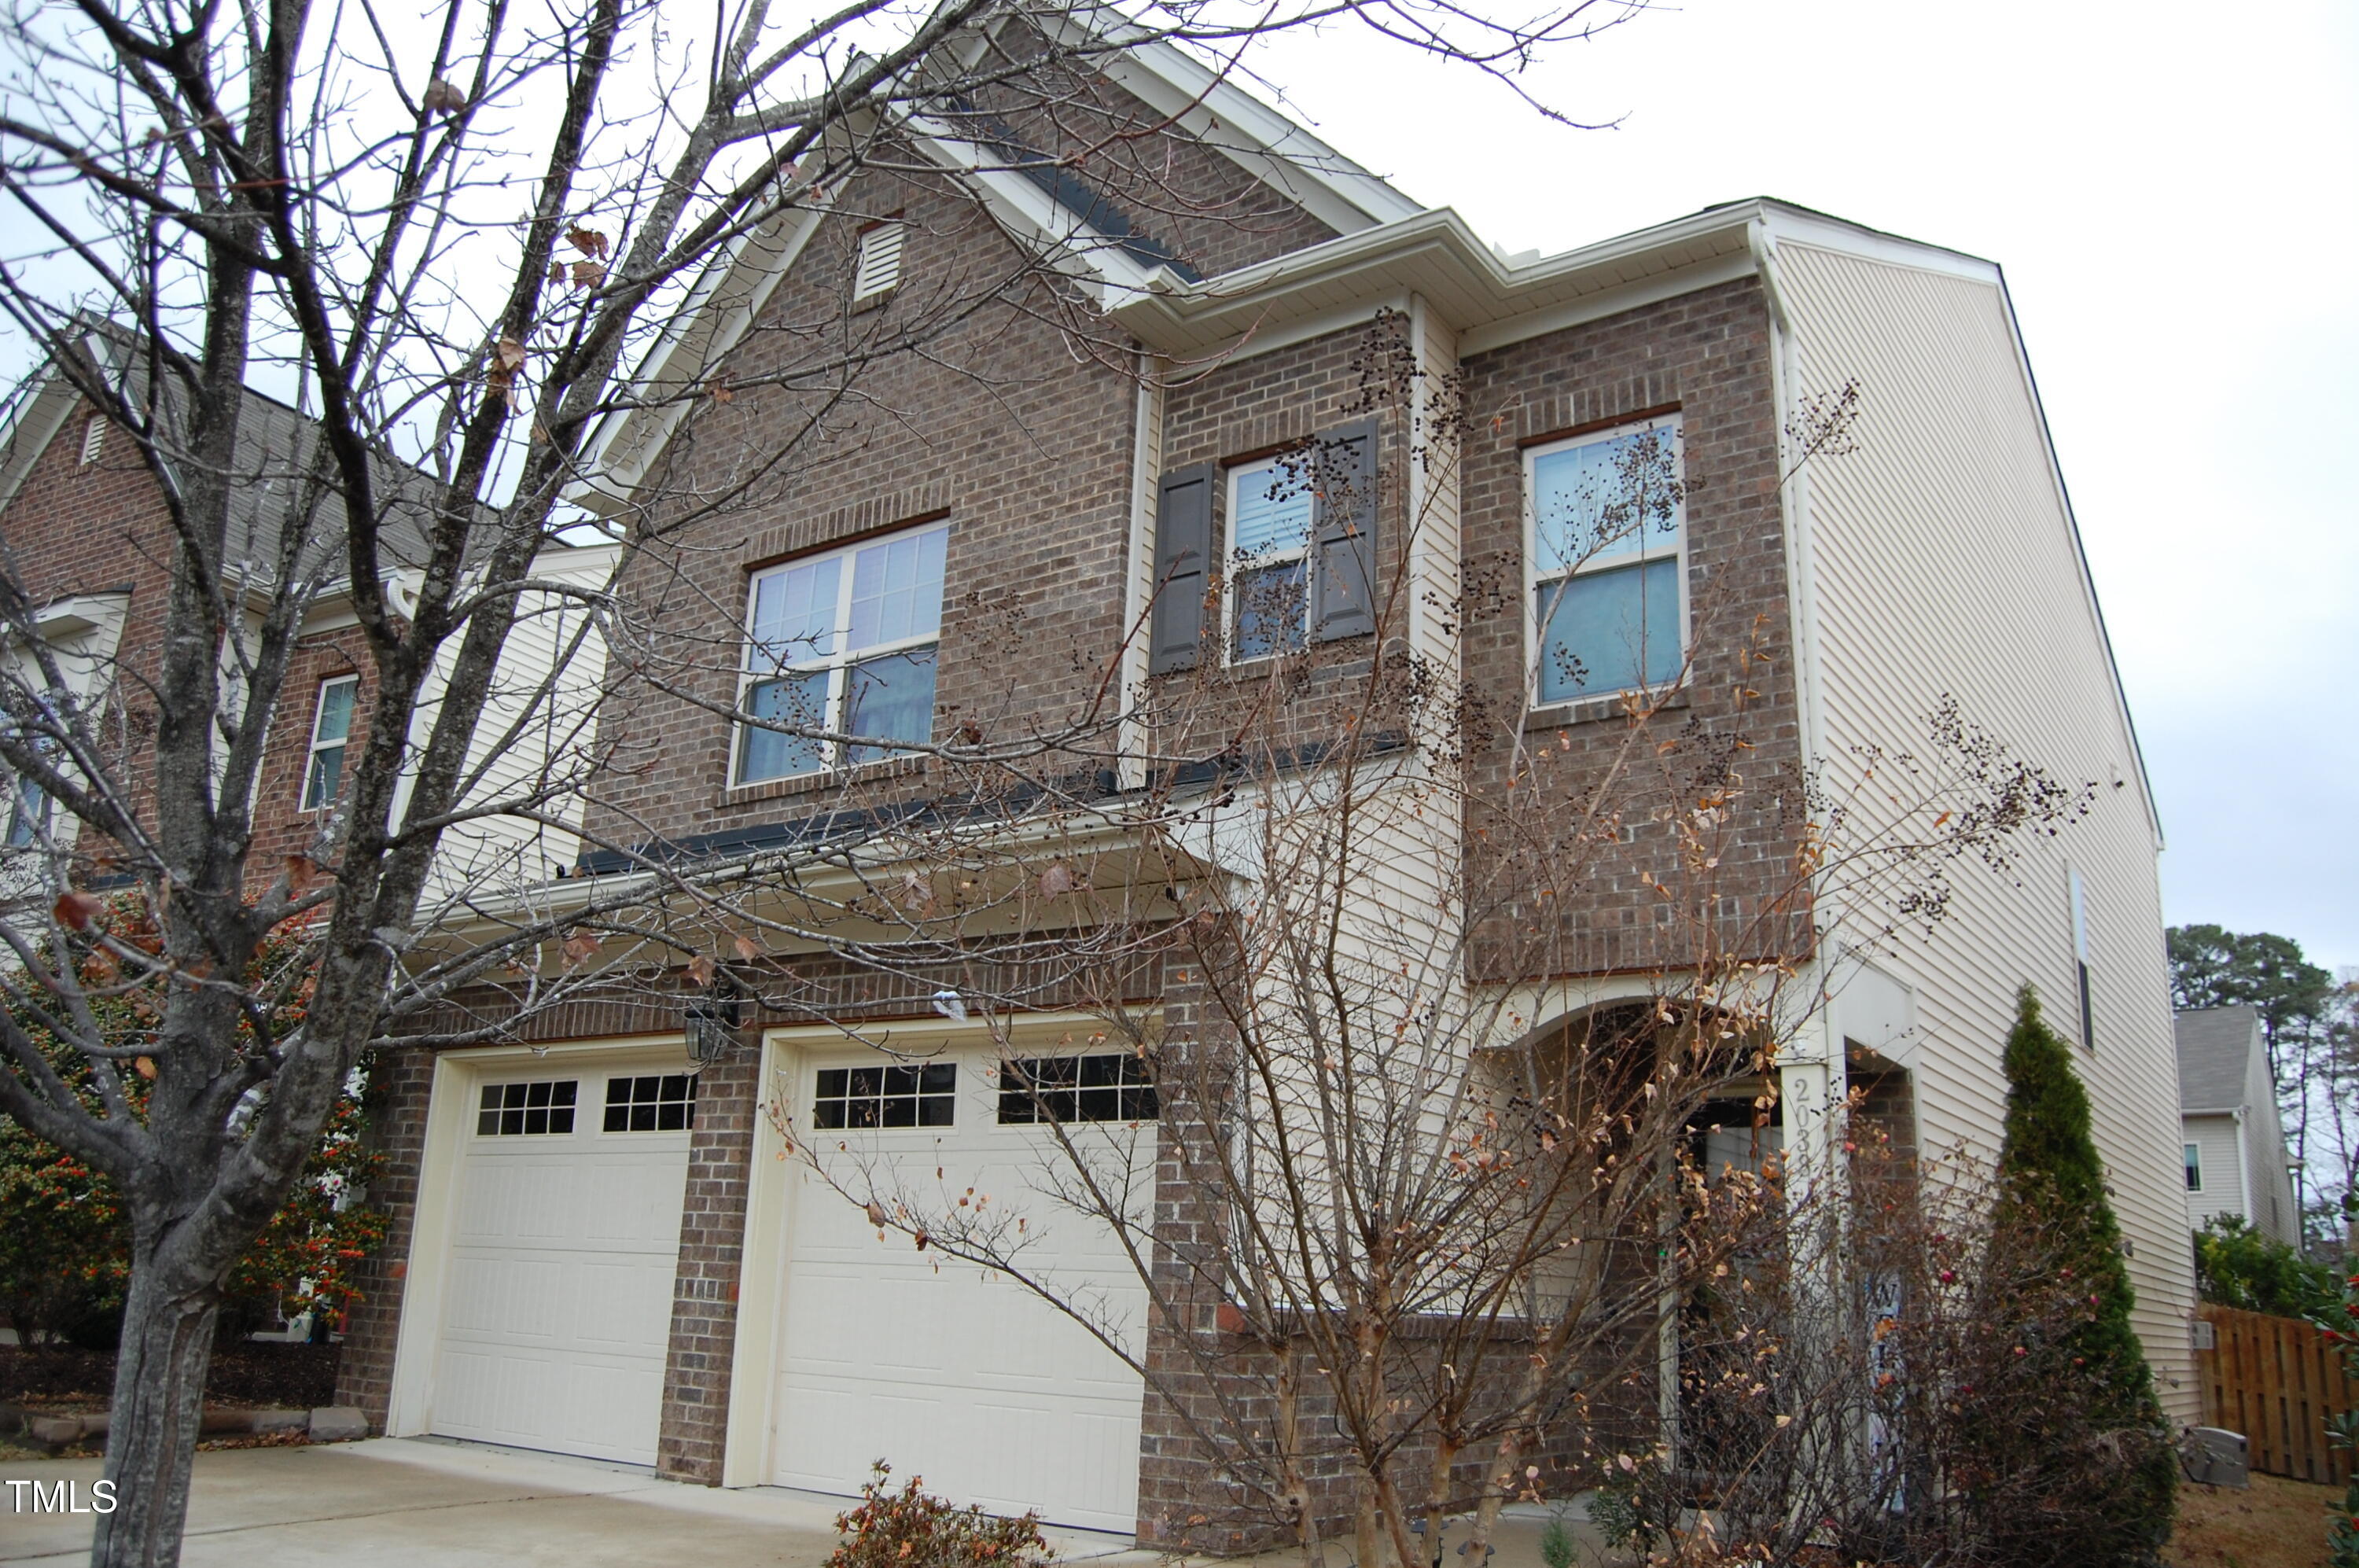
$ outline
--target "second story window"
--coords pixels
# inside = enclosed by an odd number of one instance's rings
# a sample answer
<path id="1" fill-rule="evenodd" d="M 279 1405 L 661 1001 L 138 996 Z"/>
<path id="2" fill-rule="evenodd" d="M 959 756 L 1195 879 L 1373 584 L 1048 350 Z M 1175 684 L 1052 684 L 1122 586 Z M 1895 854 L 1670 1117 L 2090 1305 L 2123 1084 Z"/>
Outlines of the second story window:
<path id="1" fill-rule="evenodd" d="M 1277 458 L 1240 466 L 1230 473 L 1228 591 L 1232 659 L 1240 662 L 1304 648 L 1309 603 L 1308 572 L 1314 499 L 1299 459 Z"/>
<path id="2" fill-rule="evenodd" d="M 27 848 L 42 840 L 49 829 L 51 814 L 51 797 L 40 784 L 30 778 L 20 774 L 16 778 L 10 789 L 10 803 L 5 842 L 8 848 Z"/>
<path id="3" fill-rule="evenodd" d="M 1527 486 L 1531 519 L 1529 548 L 1537 702 L 1554 703 L 1676 681 L 1684 666 L 1688 631 L 1684 501 L 1679 416 L 1671 414 L 1537 447 L 1527 452 Z"/>
<path id="4" fill-rule="evenodd" d="M 2203 1185 L 2200 1146 L 2194 1142 L 2185 1142 L 2183 1146 L 2186 1190 L 2192 1192 L 2201 1192 Z"/>
<path id="5" fill-rule="evenodd" d="M 894 750 L 888 744 L 845 745 L 795 730 L 848 735 L 874 743 L 926 743 L 931 736 L 948 525 L 938 525 L 789 562 L 755 574 L 749 589 L 747 654 L 740 702 L 745 715 L 775 724 L 740 724 L 733 783 L 745 785 L 882 758 Z"/>
<path id="6" fill-rule="evenodd" d="M 301 809 L 313 811 L 332 807 L 338 800 L 356 698 L 358 677 L 344 676 L 324 681 L 320 687 L 312 725 Z"/>

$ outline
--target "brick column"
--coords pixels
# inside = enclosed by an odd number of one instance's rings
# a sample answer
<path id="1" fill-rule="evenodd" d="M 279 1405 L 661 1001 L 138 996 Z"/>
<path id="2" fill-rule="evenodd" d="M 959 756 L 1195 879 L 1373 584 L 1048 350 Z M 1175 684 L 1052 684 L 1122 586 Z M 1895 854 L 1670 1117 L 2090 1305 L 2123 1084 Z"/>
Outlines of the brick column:
<path id="1" fill-rule="evenodd" d="M 412 1239 L 429 1105 L 436 1058 L 430 1049 L 394 1047 L 379 1050 L 371 1064 L 364 1103 L 371 1139 L 386 1160 L 367 1198 L 388 1216 L 387 1235 L 379 1252 L 354 1269 L 361 1293 L 347 1311 L 334 1400 L 362 1410 L 373 1433 L 382 1434 L 386 1420 L 396 1344 Z"/>
<path id="2" fill-rule="evenodd" d="M 658 1435 L 657 1470 L 668 1478 L 715 1486 L 720 1484 L 729 1411 L 744 1235 L 758 1086 L 758 1054 L 748 1049 L 702 1071 L 690 1143 Z"/>

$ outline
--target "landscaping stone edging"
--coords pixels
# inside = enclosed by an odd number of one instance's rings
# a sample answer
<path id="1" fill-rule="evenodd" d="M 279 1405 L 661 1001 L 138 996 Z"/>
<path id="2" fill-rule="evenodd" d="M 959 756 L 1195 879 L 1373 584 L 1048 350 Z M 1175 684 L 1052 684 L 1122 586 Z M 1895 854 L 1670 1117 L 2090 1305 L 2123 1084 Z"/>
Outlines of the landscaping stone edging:
<path id="1" fill-rule="evenodd" d="M 353 1441 L 368 1436 L 364 1413 L 353 1407 L 248 1410 L 210 1406 L 201 1411 L 201 1436 L 260 1435 L 301 1431 L 314 1443 Z M 53 1453 L 77 1443 L 104 1438 L 110 1426 L 108 1414 L 51 1415 L 0 1404 L 0 1435 L 20 1435 Z"/>

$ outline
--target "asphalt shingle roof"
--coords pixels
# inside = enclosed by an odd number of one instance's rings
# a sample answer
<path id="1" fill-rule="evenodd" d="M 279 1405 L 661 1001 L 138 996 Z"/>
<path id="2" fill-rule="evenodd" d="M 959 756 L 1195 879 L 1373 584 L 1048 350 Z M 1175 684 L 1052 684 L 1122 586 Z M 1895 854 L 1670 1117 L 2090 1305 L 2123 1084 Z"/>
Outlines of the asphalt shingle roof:
<path id="1" fill-rule="evenodd" d="M 2233 1109 L 2244 1102 L 2251 1053 L 2256 1039 L 2257 1011 L 2250 1004 L 2178 1011 L 2174 1018 L 2182 1112 Z"/>

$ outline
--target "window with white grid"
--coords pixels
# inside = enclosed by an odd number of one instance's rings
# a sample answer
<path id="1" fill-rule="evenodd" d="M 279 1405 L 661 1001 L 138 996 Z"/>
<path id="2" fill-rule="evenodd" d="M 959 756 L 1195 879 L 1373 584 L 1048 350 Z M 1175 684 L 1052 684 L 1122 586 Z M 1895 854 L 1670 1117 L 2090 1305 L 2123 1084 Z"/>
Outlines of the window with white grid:
<path id="1" fill-rule="evenodd" d="M 747 652 L 741 702 L 743 714 L 732 782 L 745 785 L 888 757 L 896 741 L 922 744 L 931 737 L 948 525 L 942 523 L 809 557 L 756 573 L 749 589 Z"/>

